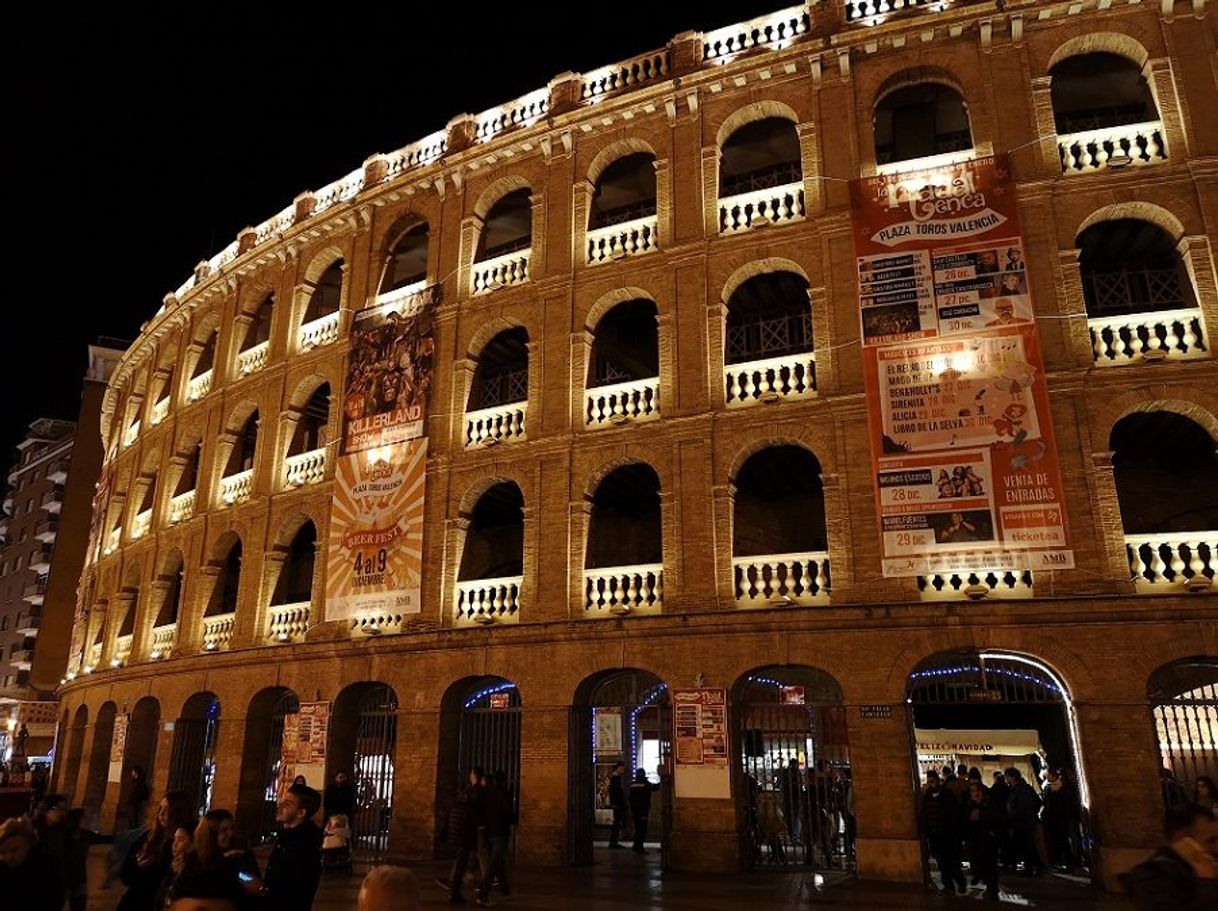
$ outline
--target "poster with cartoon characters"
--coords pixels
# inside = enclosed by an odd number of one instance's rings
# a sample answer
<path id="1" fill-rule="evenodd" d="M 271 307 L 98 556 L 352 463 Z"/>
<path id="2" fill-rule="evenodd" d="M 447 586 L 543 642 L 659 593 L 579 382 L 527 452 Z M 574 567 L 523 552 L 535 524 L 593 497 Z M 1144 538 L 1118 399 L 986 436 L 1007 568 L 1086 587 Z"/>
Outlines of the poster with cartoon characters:
<path id="1" fill-rule="evenodd" d="M 851 182 L 851 193 L 865 377 L 885 576 L 909 576 L 948 571 L 1015 568 L 1064 569 L 1074 566 L 1066 531 L 1060 471 L 1052 433 L 1045 374 L 1033 312 L 1009 166 L 1005 156 L 995 156 L 930 170 L 878 176 Z"/>

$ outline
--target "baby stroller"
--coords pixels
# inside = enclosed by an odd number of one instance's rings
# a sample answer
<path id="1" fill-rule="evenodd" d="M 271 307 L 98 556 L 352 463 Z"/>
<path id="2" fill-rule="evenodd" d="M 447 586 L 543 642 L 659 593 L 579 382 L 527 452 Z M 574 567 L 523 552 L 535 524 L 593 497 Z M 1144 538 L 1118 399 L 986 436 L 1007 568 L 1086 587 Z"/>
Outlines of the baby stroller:
<path id="1" fill-rule="evenodd" d="M 351 832 L 347 816 L 343 814 L 336 814 L 329 817 L 326 823 L 322 847 L 322 870 L 341 870 L 349 874 L 352 870 Z"/>

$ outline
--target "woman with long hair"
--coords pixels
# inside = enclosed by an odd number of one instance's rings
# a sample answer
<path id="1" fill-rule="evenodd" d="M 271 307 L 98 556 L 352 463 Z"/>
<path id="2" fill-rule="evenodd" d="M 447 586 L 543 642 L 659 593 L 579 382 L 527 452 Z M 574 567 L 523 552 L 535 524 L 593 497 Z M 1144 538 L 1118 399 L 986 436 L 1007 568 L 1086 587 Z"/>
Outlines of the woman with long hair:
<path id="1" fill-rule="evenodd" d="M 190 831 L 195 823 L 195 813 L 188 795 L 181 791 L 169 791 L 161 800 L 151 827 L 135 841 L 122 865 L 121 880 L 127 888 L 115 911 L 154 911 L 158 892 L 171 871 L 173 837 L 179 829 Z"/>
<path id="2" fill-rule="evenodd" d="M 260 879 L 261 873 L 252 852 L 236 843 L 235 822 L 232 812 L 222 809 L 208 811 L 199 822 L 194 832 L 193 845 L 184 863 L 184 876 L 193 877 L 201 874 L 216 882 L 232 899 L 239 908 L 249 905 L 253 901 L 242 886 L 239 876 L 243 872 Z"/>

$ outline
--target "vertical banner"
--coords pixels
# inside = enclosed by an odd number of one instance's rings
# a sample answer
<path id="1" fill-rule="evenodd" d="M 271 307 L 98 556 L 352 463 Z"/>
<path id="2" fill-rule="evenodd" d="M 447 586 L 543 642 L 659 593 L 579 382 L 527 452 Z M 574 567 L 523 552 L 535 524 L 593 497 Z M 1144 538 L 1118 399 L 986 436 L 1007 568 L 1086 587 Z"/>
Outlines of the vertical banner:
<path id="1" fill-rule="evenodd" d="M 284 716 L 278 784 L 278 797 L 282 797 L 294 780 L 296 773 L 297 749 L 299 740 L 300 722 L 300 716 L 297 711 Z"/>
<path id="2" fill-rule="evenodd" d="M 730 798 L 730 780 L 728 756 L 727 707 L 727 691 L 721 688 L 700 688 L 682 689 L 674 688 L 671 692 L 673 711 L 675 768 L 675 792 L 677 797 Z"/>
<path id="3" fill-rule="evenodd" d="M 342 456 L 337 461 L 327 549 L 326 602 L 328 619 L 349 619 L 362 613 L 419 613 L 427 443 L 425 425 L 434 354 L 432 327 L 440 286 L 433 286 L 393 303 L 360 311 L 353 319 L 343 398 Z"/>
<path id="4" fill-rule="evenodd" d="M 122 772 L 130 717 L 128 713 L 120 713 L 115 716 L 110 749 L 107 782 L 120 782 L 122 778 Z"/>
<path id="5" fill-rule="evenodd" d="M 1014 187 L 1005 154 L 926 170 L 864 178 L 850 183 L 864 368 L 884 576 L 896 577 L 955 571 L 1026 567 L 1035 570 L 1072 568 L 1057 452 L 1052 431 L 1044 365 L 1030 297 Z"/>

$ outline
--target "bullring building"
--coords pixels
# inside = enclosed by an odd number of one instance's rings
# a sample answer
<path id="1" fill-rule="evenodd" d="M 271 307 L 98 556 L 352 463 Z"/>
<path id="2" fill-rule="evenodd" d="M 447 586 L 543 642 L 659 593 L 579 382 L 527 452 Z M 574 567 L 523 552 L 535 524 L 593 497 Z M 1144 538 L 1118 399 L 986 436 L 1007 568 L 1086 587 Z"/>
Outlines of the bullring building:
<path id="1" fill-rule="evenodd" d="M 679 33 L 665 47 L 548 85 L 381 155 L 242 233 L 165 298 L 110 378 L 101 425 L 106 453 L 60 710 L 55 779 L 106 830 L 114 824 L 132 766 L 150 769 L 154 790 L 186 788 L 202 806 L 231 807 L 251 835 L 266 833 L 285 774 L 321 784 L 342 768 L 356 780 L 356 846 L 370 856 L 429 858 L 462 769 L 474 764 L 508 772 L 519 808 L 515 858 L 544 864 L 591 863 L 606 834 L 605 774 L 619 758 L 660 784 L 651 825 L 658 863 L 685 870 L 775 866 L 779 858 L 863 877 L 920 881 L 925 865 L 916 812 L 919 773 L 942 764 L 1021 769 L 1030 780 L 1062 768 L 1084 804 L 1077 847 L 1091 876 L 1106 885 L 1154 846 L 1166 795 L 1218 770 L 1218 385 L 1212 350 L 1218 335 L 1218 132 L 1214 18 L 1204 2 L 819 0 L 716 31 Z M 930 202 L 914 223 L 972 205 L 983 170 L 1002 214 L 955 218 L 962 231 L 1009 229 L 992 295 L 956 296 L 950 312 L 992 314 L 977 335 L 1022 331 L 1039 350 L 995 387 L 1011 402 L 993 423 L 1002 445 L 926 472 L 931 495 L 975 504 L 894 524 L 877 460 L 917 462 L 916 447 L 876 435 L 875 340 L 906 338 L 928 311 L 902 304 L 860 318 L 860 299 L 893 260 L 862 257 L 861 237 L 901 247 L 900 230 L 860 231 L 859 187 Z M 1038 458 L 1058 497 L 1025 539 L 1054 540 L 1056 552 L 971 546 L 996 535 L 992 488 L 1000 448 L 1015 469 Z M 939 283 L 999 257 L 974 250 L 923 281 Z M 966 542 L 951 561 L 893 557 Z M 931 194 L 906 174 L 947 173 Z M 985 413 L 981 392 L 951 427 Z M 947 363 L 935 382 L 958 384 L 964 368 Z"/>

